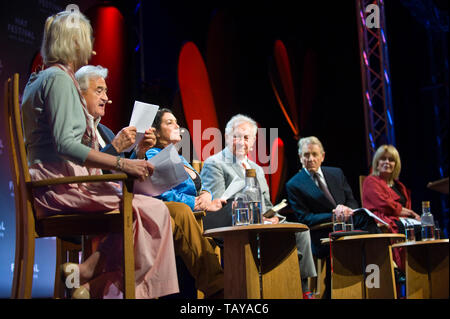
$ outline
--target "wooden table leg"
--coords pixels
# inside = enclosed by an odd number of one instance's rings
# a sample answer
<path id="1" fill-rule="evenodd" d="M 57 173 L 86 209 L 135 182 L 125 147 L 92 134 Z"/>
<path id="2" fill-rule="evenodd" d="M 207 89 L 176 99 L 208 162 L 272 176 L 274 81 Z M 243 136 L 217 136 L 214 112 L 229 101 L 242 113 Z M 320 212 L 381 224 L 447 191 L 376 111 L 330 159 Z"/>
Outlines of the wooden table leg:
<path id="1" fill-rule="evenodd" d="M 390 246 L 390 240 L 385 238 L 380 238 L 378 239 L 372 239 L 365 241 L 364 245 L 365 247 L 365 265 L 366 269 L 362 270 L 365 272 L 366 277 L 370 282 L 369 286 L 365 283 L 366 294 L 365 299 L 397 299 L 395 282 L 394 267 L 392 261 L 392 252 Z"/>
<path id="2" fill-rule="evenodd" d="M 302 291 L 297 249 L 294 233 L 260 233 L 261 257 L 261 269 L 262 299 L 302 299 Z"/>
<path id="3" fill-rule="evenodd" d="M 429 257 L 429 268 L 431 287 L 431 294 L 430 298 L 435 299 L 449 299 L 449 252 L 448 245 L 436 245 L 430 248 L 434 251 Z"/>
<path id="4" fill-rule="evenodd" d="M 449 296 L 449 258 L 448 245 L 420 245 L 416 246 L 407 247 L 406 258 L 406 275 L 407 279 L 406 288 L 407 299 L 418 299 L 441 298 L 447 299 Z"/>
<path id="5" fill-rule="evenodd" d="M 332 288 L 331 295 L 332 299 L 363 299 L 365 293 L 364 280 L 364 276 L 362 272 L 363 267 L 362 262 L 362 241 L 343 241 L 341 242 L 335 242 L 331 243 L 332 247 Z"/>
<path id="6" fill-rule="evenodd" d="M 230 235 L 224 236 L 224 268 L 226 269 L 224 273 L 224 297 L 227 299 L 261 299 L 258 265 L 256 237 L 246 232 L 238 232 Z"/>

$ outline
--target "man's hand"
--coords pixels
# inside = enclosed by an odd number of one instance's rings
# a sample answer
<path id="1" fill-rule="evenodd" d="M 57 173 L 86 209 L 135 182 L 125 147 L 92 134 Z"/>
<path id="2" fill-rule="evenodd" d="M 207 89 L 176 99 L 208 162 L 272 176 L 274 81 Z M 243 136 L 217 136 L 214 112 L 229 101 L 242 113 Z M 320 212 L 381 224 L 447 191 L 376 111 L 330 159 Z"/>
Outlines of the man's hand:
<path id="1" fill-rule="evenodd" d="M 350 215 L 353 215 L 353 209 L 350 208 L 344 205 L 340 204 L 334 209 L 333 208 L 333 213 L 339 216 L 342 215 L 346 217 Z"/>
<path id="2" fill-rule="evenodd" d="M 144 159 L 145 157 L 145 153 L 156 144 L 155 128 L 151 128 L 147 130 L 146 130 L 143 138 L 138 144 L 136 148 L 136 154 L 138 159 Z"/>
<path id="3" fill-rule="evenodd" d="M 136 129 L 134 126 L 130 126 L 122 129 L 114 138 L 111 143 L 112 145 L 118 153 L 121 153 L 135 143 L 136 137 Z"/>

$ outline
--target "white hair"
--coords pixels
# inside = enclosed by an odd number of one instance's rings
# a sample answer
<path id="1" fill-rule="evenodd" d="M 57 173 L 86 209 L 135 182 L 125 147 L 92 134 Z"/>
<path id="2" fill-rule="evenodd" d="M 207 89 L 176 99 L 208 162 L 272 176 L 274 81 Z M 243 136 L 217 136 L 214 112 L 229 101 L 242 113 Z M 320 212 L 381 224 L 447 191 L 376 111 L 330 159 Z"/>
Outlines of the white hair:
<path id="1" fill-rule="evenodd" d="M 101 66 L 86 65 L 86 66 L 81 67 L 75 74 L 76 79 L 80 86 L 80 89 L 84 91 L 88 89 L 89 85 L 89 81 L 92 79 L 102 78 L 106 79 L 108 74 L 108 69 Z"/>
<path id="2" fill-rule="evenodd" d="M 305 137 L 300 139 L 298 143 L 298 154 L 301 155 L 302 155 L 302 150 L 303 146 L 311 144 L 314 144 L 319 146 L 323 154 L 325 152 L 322 144 L 318 138 L 314 136 L 308 136 L 310 137 Z"/>
<path id="3" fill-rule="evenodd" d="M 258 127 L 256 122 L 248 116 L 240 114 L 237 114 L 230 119 L 226 125 L 225 130 L 225 134 L 228 135 L 232 134 L 233 131 L 235 127 L 243 123 L 249 123 L 252 127 L 252 132 L 254 137 L 256 137 Z"/>

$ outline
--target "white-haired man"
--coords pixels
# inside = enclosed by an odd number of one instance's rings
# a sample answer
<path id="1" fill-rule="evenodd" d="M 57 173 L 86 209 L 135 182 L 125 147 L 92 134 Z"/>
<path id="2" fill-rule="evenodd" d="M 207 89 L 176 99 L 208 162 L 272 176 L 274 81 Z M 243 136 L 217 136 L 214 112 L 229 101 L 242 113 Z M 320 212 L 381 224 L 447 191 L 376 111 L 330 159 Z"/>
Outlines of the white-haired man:
<path id="1" fill-rule="evenodd" d="M 223 270 L 213 248 L 207 239 L 202 235 L 202 231 L 189 207 L 183 203 L 165 202 L 169 210 L 171 217 L 175 253 L 181 257 L 189 272 L 195 280 L 196 287 L 205 293 L 207 298 L 218 298 L 223 297 Z M 75 76 L 80 85 L 81 92 L 86 101 L 88 111 L 97 127 L 97 133 L 102 147 L 101 151 L 118 156 L 123 156 L 123 151 L 135 143 L 136 127 L 127 127 L 121 130 L 116 136 L 105 126 L 98 123 L 105 112 L 105 107 L 108 101 L 106 81 L 107 69 L 100 66 L 93 66 L 89 65 L 81 68 L 76 72 Z M 153 129 L 148 129 L 143 139 L 137 146 L 132 157 L 145 158 L 145 152 L 155 144 L 156 140 Z"/>
<path id="2" fill-rule="evenodd" d="M 204 187 L 208 189 L 212 192 L 214 198 L 220 198 L 236 176 L 245 179 L 245 169 L 256 169 L 256 177 L 262 193 L 262 209 L 264 213 L 273 206 L 270 199 L 269 187 L 265 178 L 263 169 L 256 163 L 248 159 L 248 154 L 251 150 L 256 140 L 257 128 L 256 122 L 248 116 L 239 114 L 232 117 L 225 127 L 225 137 L 226 147 L 220 152 L 210 157 L 205 161 L 201 172 L 201 176 Z M 296 233 L 296 240 L 300 265 L 303 292 L 307 292 L 307 278 L 317 276 L 313 260 L 311 249 L 311 243 L 309 231 Z M 231 199 L 229 203 L 220 211 L 205 216 L 204 221 L 205 229 L 218 227 L 231 226 Z M 285 222 L 285 217 L 278 214 L 271 219 L 272 223 Z"/>
<path id="3" fill-rule="evenodd" d="M 136 137 L 136 128 L 132 126 L 125 127 L 116 135 L 107 127 L 99 122 L 105 114 L 107 104 L 111 103 L 107 95 L 107 87 L 105 79 L 107 78 L 108 70 L 100 66 L 86 65 L 78 70 L 75 75 L 76 79 L 79 83 L 82 94 L 86 101 L 87 109 L 93 120 L 97 129 L 97 136 L 101 147 L 101 151 L 115 156 L 119 155 L 123 157 L 125 150 L 135 143 Z M 132 156 L 136 158 L 143 159 L 146 151 L 154 145 L 156 141 L 153 130 L 149 128 L 145 133 L 144 137 L 136 147 Z"/>

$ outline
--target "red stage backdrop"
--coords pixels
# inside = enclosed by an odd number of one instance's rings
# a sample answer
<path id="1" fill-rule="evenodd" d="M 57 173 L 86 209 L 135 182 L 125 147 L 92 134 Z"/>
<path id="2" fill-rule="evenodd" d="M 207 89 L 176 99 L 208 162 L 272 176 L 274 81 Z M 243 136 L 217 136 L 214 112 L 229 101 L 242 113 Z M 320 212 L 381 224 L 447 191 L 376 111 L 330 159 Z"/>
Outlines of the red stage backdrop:
<path id="1" fill-rule="evenodd" d="M 126 62 L 126 44 L 124 19 L 121 13 L 116 7 L 108 6 L 96 6 L 86 12 L 86 16 L 90 19 L 93 28 L 95 40 L 94 43 L 94 50 L 98 54 L 92 57 L 90 64 L 95 65 L 99 65 L 108 68 L 109 72 L 106 81 L 108 88 L 108 98 L 112 100 L 112 104 L 108 104 L 105 116 L 102 119 L 102 123 L 109 127 L 116 133 L 123 127 L 129 123 L 128 110 L 132 108 L 132 105 L 125 105 L 126 101 L 127 85 L 128 81 L 125 68 Z"/>
<path id="2" fill-rule="evenodd" d="M 223 141 L 216 140 L 213 146 L 212 142 L 212 137 L 206 136 L 202 142 L 202 136 L 205 129 L 212 128 L 219 129 L 215 106 L 211 90 L 208 73 L 203 58 L 196 45 L 192 42 L 185 43 L 180 52 L 178 64 L 178 78 L 184 112 L 186 121 L 193 144 L 194 153 L 194 158 L 203 161 L 208 157 L 215 154 L 214 150 L 214 145 Z M 194 120 L 201 120 L 201 128 L 197 127 L 194 128 Z M 206 154 L 202 155 L 202 151 L 204 147 L 208 147 Z M 220 146 L 215 148 L 221 150 Z"/>

